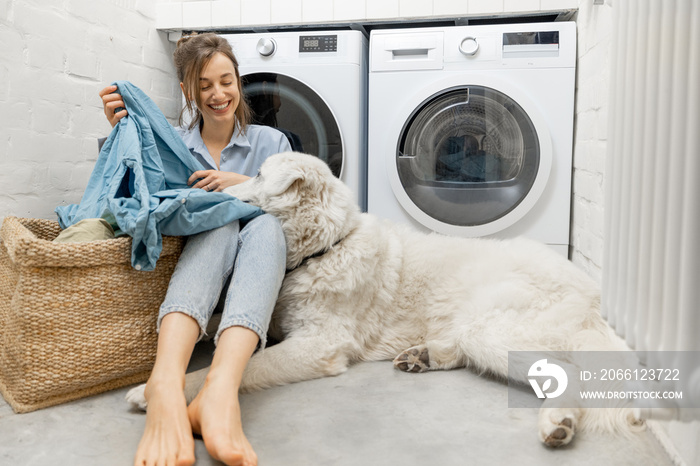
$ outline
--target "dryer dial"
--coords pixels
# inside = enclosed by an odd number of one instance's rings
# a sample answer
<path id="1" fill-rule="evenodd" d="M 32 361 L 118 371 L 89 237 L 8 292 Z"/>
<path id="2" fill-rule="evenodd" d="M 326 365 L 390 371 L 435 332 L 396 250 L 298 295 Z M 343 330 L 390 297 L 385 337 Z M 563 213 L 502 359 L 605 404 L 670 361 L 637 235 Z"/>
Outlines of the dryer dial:
<path id="1" fill-rule="evenodd" d="M 257 48 L 258 52 L 263 56 L 268 57 L 273 55 L 276 51 L 276 43 L 274 39 L 268 38 L 262 38 L 258 41 Z"/>
<path id="2" fill-rule="evenodd" d="M 479 48 L 479 44 L 476 38 L 470 36 L 464 38 L 460 44 L 459 49 L 462 54 L 469 56 L 474 56 L 477 52 Z"/>

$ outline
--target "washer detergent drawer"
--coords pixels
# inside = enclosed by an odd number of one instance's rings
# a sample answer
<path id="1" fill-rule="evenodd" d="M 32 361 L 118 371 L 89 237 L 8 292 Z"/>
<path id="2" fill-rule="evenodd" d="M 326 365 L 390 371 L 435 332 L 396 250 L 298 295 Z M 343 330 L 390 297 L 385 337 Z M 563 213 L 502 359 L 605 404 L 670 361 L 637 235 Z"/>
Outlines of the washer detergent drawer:
<path id="1" fill-rule="evenodd" d="M 375 34 L 372 40 L 376 42 L 371 52 L 370 63 L 370 71 L 374 72 L 385 71 L 416 70 L 438 70 L 443 68 L 443 61 L 444 35 L 442 31 L 436 32 L 401 34 Z"/>

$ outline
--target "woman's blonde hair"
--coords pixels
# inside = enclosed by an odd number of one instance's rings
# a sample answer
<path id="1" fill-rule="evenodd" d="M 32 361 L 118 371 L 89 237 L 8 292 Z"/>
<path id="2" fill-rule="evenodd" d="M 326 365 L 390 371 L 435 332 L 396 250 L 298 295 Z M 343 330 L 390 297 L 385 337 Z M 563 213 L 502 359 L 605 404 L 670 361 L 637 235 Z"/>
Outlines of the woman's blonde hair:
<path id="1" fill-rule="evenodd" d="M 251 118 L 251 112 L 243 94 L 241 79 L 238 67 L 238 62 L 229 43 L 223 38 L 213 33 L 197 34 L 196 33 L 182 38 L 178 41 L 173 57 L 179 80 L 183 85 L 186 96 L 186 103 L 179 117 L 179 124 L 183 126 L 183 116 L 186 109 L 193 117 L 188 129 L 193 128 L 201 122 L 202 115 L 199 109 L 202 105 L 200 93 L 200 76 L 201 72 L 215 54 L 220 53 L 229 58 L 234 66 L 240 99 L 235 112 L 236 119 L 234 129 L 244 133 Z M 194 96 L 194 104 L 190 98 Z"/>

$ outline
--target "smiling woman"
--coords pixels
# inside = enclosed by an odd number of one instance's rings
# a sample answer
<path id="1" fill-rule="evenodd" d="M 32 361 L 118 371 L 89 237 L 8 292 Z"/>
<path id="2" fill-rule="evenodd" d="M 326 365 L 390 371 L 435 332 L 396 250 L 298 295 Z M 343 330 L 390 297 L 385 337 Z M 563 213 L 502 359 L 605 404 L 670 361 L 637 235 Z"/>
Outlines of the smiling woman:
<path id="1" fill-rule="evenodd" d="M 194 445 L 192 432 L 201 434 L 212 457 L 226 464 L 256 465 L 258 459 L 242 430 L 237 394 L 244 368 L 257 346 L 264 347 L 267 328 L 285 271 L 286 253 L 285 239 L 278 221 L 270 215 L 262 215 L 246 222 L 236 222 L 189 237 L 173 275 L 158 317 L 159 334 L 156 361 L 144 393 L 148 403 L 145 431 L 136 454 L 135 465 L 171 464 L 171 459 L 182 465 L 194 464 Z M 190 151 L 203 168 L 190 174 L 189 185 L 208 191 L 220 191 L 255 176 L 263 162 L 273 154 L 291 150 L 287 139 L 281 132 L 269 127 L 249 124 L 250 111 L 242 95 L 238 63 L 228 42 L 215 34 L 187 36 L 179 41 L 173 58 L 186 103 L 177 130 Z M 187 406 L 183 391 L 185 370 L 195 344 L 203 334 L 221 296 L 225 295 L 222 317 L 215 339 L 217 346 L 209 377 L 195 399 Z M 124 109 L 114 112 L 125 104 L 112 86 L 101 91 L 106 116 L 113 126 L 128 114 Z M 194 116 L 189 125 L 182 126 L 184 113 Z"/>

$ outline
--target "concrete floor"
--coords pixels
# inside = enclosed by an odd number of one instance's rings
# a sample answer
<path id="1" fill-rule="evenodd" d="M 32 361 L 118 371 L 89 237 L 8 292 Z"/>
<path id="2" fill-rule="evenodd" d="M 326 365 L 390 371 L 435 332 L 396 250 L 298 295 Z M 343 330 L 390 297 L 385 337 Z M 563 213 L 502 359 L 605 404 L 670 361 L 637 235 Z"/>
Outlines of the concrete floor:
<path id="1" fill-rule="evenodd" d="M 355 365 L 338 377 L 310 381 L 243 395 L 241 399 L 244 425 L 248 438 L 258 454 L 260 466 L 365 465 L 369 466 L 458 465 L 641 465 L 663 466 L 672 464 L 651 433 L 643 432 L 631 440 L 582 432 L 570 446 L 554 450 L 542 446 L 537 439 L 537 412 L 533 409 L 508 409 L 508 388 L 499 382 L 482 378 L 465 370 L 416 374 L 396 371 L 388 361 Z M 0 464 L 11 466 L 115 466 L 130 465 L 144 426 L 145 414 L 131 409 L 124 400 L 126 388 L 27 414 L 14 414 L 6 403 L 0 399 Z M 209 342 L 197 346 L 191 367 L 199 367 L 209 359 L 213 348 Z M 200 438 L 196 443 L 197 466 L 221 464 L 210 459 Z"/>

